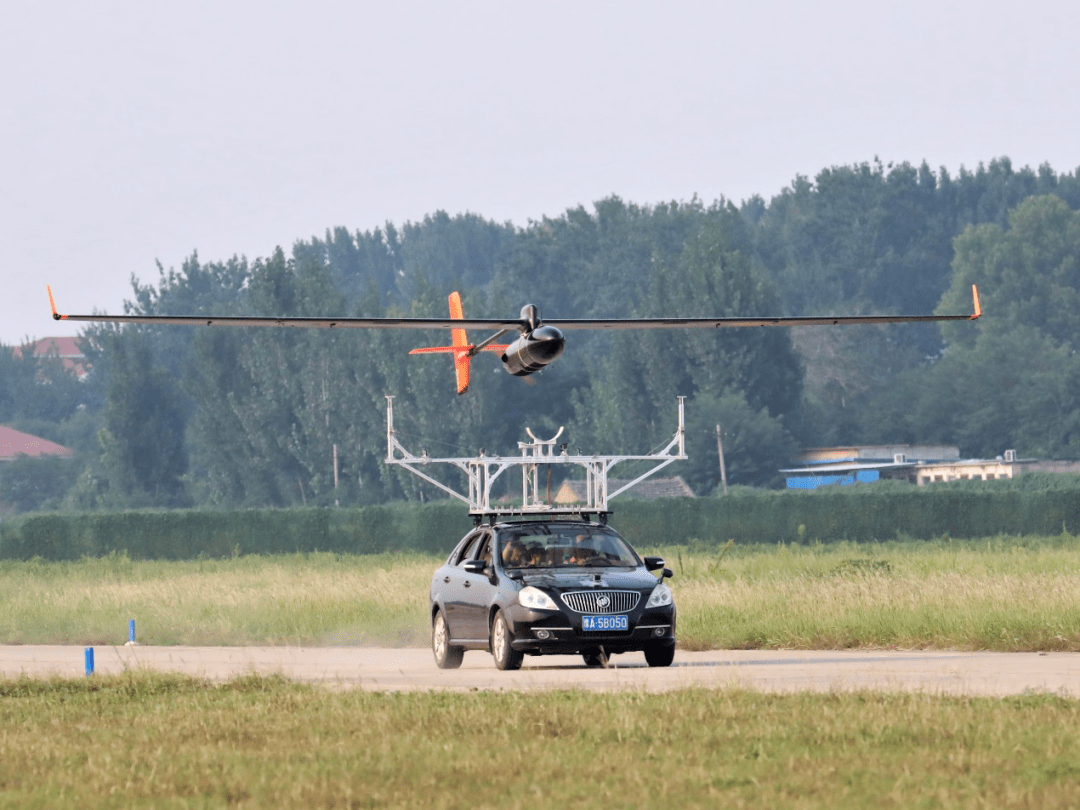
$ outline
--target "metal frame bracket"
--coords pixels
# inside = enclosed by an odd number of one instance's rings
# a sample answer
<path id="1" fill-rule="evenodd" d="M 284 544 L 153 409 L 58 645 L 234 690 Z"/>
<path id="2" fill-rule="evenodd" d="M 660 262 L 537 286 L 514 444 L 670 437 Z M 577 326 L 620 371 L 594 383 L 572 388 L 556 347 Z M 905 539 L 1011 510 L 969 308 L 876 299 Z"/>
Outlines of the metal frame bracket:
<path id="1" fill-rule="evenodd" d="M 531 441 L 517 443 L 521 456 L 489 456 L 482 450 L 473 458 L 460 457 L 432 458 L 424 451 L 418 456 L 407 450 L 397 439 L 393 419 L 393 396 L 387 395 L 387 464 L 401 466 L 449 495 L 467 504 L 474 518 L 523 515 L 597 515 L 604 522 L 610 512 L 609 501 L 675 461 L 685 460 L 684 397 L 678 397 L 678 424 L 675 434 L 663 449 L 646 455 L 569 455 L 565 443 L 556 450 L 556 444 L 563 431 L 562 426 L 551 439 L 538 439 L 527 426 L 525 430 Z M 539 469 L 545 465 L 575 465 L 585 469 L 586 501 L 584 505 L 571 508 L 548 503 L 541 496 Z M 510 468 L 522 468 L 522 502 L 520 507 L 491 506 L 491 486 Z M 618 464 L 627 461 L 655 461 L 654 466 L 614 491 L 609 491 L 608 472 Z M 420 469 L 428 464 L 449 464 L 464 472 L 467 482 L 467 494 L 444 484 Z"/>

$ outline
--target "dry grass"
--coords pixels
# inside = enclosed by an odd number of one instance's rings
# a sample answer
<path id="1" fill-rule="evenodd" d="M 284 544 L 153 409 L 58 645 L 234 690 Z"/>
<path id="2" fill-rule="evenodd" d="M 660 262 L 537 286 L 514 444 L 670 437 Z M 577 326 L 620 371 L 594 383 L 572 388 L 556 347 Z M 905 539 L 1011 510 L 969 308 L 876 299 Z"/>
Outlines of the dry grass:
<path id="1" fill-rule="evenodd" d="M 659 548 L 676 574 L 673 583 L 679 608 L 679 641 L 686 648 L 921 648 L 1013 650 L 1080 650 L 1080 540 L 1066 538 L 1000 538 L 976 542 L 935 541 L 870 544 L 843 543 L 715 549 Z M 315 554 L 190 562 L 134 562 L 122 556 L 72 563 L 0 562 L 0 643 L 118 644 L 127 639 L 127 619 L 136 619 L 142 644 L 427 644 L 427 591 L 437 558 L 415 555 L 346 556 Z"/>
<path id="2" fill-rule="evenodd" d="M 707 554 L 678 550 L 668 556 L 677 573 L 681 641 L 686 647 L 827 649 L 869 647 L 1017 650 L 1080 650 L 1080 542 L 1069 537 L 1038 539 L 999 538 L 976 542 L 943 541 L 736 548 Z"/>
<path id="3" fill-rule="evenodd" d="M 0 563 L 0 643 L 40 643 L 117 644 L 127 640 L 128 619 L 135 619 L 140 643 L 190 645 L 364 643 L 403 645 L 426 643 L 426 594 L 434 564 L 430 558 L 404 555 L 337 556 L 330 554 L 248 557 L 217 561 L 167 562 L 134 562 L 123 556 L 72 563 Z"/>

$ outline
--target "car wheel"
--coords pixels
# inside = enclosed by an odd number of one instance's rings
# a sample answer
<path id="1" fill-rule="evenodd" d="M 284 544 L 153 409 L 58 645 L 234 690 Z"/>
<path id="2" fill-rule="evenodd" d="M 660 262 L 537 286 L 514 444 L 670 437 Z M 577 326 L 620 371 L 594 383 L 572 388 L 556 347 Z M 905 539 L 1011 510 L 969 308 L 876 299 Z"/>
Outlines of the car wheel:
<path id="1" fill-rule="evenodd" d="M 441 669 L 452 669 L 460 667 L 463 659 L 464 648 L 450 644 L 450 638 L 448 628 L 441 610 L 436 613 L 432 628 L 432 648 L 436 664 Z"/>
<path id="2" fill-rule="evenodd" d="M 645 648 L 644 653 L 647 662 L 650 667 L 666 667 L 671 665 L 673 661 L 675 649 L 675 645 L 656 645 Z"/>
<path id="3" fill-rule="evenodd" d="M 592 668 L 604 668 L 608 666 L 609 657 L 603 652 L 597 653 L 583 653 L 582 656 L 586 666 Z"/>
<path id="4" fill-rule="evenodd" d="M 512 635 L 503 613 L 499 611 L 496 615 L 491 628 L 490 646 L 497 668 L 501 670 L 516 670 L 520 668 L 524 657 L 524 653 L 513 649 L 511 645 Z"/>

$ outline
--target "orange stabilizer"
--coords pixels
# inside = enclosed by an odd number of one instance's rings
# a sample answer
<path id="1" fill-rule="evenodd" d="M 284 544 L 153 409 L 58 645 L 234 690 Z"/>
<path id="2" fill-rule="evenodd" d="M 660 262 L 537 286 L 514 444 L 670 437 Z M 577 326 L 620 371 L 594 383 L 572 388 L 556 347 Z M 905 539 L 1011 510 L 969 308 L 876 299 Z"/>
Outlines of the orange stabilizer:
<path id="1" fill-rule="evenodd" d="M 409 354 L 453 353 L 463 350 L 468 352 L 473 350 L 475 346 L 469 345 L 459 347 L 455 346 L 423 347 L 410 350 Z M 503 352 L 508 348 L 508 344 L 489 344 L 479 351 L 496 352 Z"/>
<path id="2" fill-rule="evenodd" d="M 464 394 L 468 389 L 471 357 L 477 353 L 474 345 L 469 344 L 465 328 L 451 328 L 452 346 L 423 347 L 414 349 L 408 353 L 413 354 L 452 353 L 454 357 L 455 373 L 457 385 L 457 394 Z M 457 320 L 463 319 L 463 309 L 459 293 L 455 291 L 449 295 L 449 308 L 450 318 Z M 507 345 L 489 345 L 483 347 L 482 351 L 505 351 Z"/>
<path id="3" fill-rule="evenodd" d="M 455 328 L 451 330 L 452 345 L 456 350 L 454 354 L 455 375 L 458 395 L 464 394 L 468 390 L 470 375 L 470 356 L 467 352 L 468 342 L 465 329 Z M 463 319 L 463 310 L 460 295 L 457 291 L 452 291 L 448 298 L 450 318 L 457 320 Z"/>
<path id="4" fill-rule="evenodd" d="M 470 357 L 465 351 L 454 354 L 455 372 L 458 395 L 464 394 L 468 389 L 470 377 Z"/>
<path id="5" fill-rule="evenodd" d="M 455 291 L 449 295 L 449 310 L 450 318 L 458 320 L 463 319 L 463 309 L 459 292 Z M 467 348 L 468 342 L 465 329 L 460 329 L 456 328 L 451 330 L 452 340 L 452 345 L 457 348 Z"/>
<path id="6" fill-rule="evenodd" d="M 982 311 L 977 287 L 974 283 L 972 286 L 974 313 L 971 317 L 971 320 L 975 320 L 981 317 Z"/>

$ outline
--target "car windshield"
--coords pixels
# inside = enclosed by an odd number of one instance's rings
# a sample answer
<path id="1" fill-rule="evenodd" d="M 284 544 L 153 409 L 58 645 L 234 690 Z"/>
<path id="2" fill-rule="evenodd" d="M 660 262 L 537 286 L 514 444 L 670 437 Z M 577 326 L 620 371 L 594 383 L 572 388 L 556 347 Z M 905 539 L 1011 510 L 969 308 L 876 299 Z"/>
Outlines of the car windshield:
<path id="1" fill-rule="evenodd" d="M 604 526 L 585 526 L 531 525 L 505 530 L 500 534 L 500 553 L 504 568 L 601 567 L 635 567 L 642 564 L 636 552 L 614 531 Z"/>

